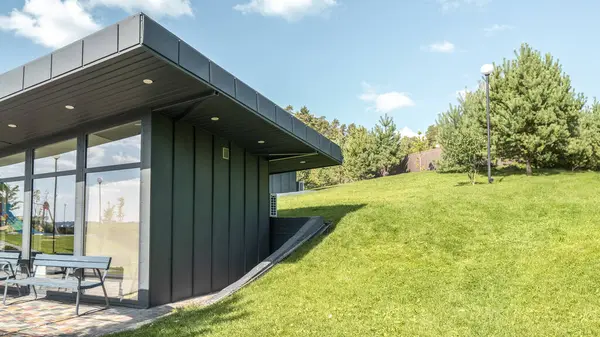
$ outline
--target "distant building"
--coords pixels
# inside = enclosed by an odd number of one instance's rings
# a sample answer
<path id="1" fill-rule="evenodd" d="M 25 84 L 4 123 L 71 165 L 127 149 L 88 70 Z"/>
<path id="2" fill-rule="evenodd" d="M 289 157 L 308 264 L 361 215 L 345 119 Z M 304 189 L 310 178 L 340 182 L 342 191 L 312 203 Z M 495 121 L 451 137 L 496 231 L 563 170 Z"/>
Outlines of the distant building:
<path id="1" fill-rule="evenodd" d="M 441 158 L 442 152 L 441 148 L 438 147 L 433 149 L 421 152 L 422 153 L 415 153 L 407 155 L 401 163 L 399 170 L 394 173 L 406 173 L 410 172 L 431 171 L 437 169 L 437 164 Z M 420 155 L 420 161 L 418 160 Z"/>
<path id="2" fill-rule="evenodd" d="M 288 172 L 286 173 L 274 174 L 270 175 L 270 193 L 274 193 L 274 194 L 295 192 L 304 190 L 304 186 L 303 182 L 297 182 L 297 172 Z"/>

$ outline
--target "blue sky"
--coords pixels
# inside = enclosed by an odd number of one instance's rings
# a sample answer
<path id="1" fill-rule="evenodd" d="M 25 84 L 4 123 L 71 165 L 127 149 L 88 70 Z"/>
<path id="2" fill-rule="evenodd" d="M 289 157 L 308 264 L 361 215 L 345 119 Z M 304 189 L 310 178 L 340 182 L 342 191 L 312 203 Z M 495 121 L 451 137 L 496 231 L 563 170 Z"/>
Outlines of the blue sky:
<path id="1" fill-rule="evenodd" d="M 383 113 L 391 113 L 400 129 L 425 130 L 450 103 L 455 101 L 459 90 L 476 88 L 481 65 L 511 56 L 520 43 L 525 42 L 544 52 L 550 52 L 560 59 L 575 88 L 589 97 L 600 96 L 600 69 L 594 64 L 600 49 L 595 24 L 600 5 L 591 1 L 441 0 L 157 0 L 29 0 L 1 0 L 0 5 L 0 73 L 20 65 L 99 28 L 121 20 L 129 13 L 144 11 L 207 56 L 280 105 L 308 106 L 315 114 L 372 127 Z"/>

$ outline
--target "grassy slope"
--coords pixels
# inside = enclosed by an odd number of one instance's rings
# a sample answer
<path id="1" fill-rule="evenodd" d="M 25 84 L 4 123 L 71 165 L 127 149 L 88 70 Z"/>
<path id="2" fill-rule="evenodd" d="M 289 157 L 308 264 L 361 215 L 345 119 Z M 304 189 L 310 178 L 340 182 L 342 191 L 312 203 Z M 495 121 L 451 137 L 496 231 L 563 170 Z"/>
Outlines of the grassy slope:
<path id="1" fill-rule="evenodd" d="M 191 308 L 124 336 L 190 336 L 195 335 L 244 336 L 291 335 L 298 336 L 433 335 L 533 335 L 600 334 L 600 210 L 599 205 L 600 175 L 595 173 L 573 174 L 549 174 L 530 178 L 520 175 L 508 176 L 493 185 L 460 185 L 466 178 L 462 175 L 442 175 L 433 173 L 409 174 L 355 183 L 301 196 L 281 198 L 281 216 L 322 215 L 337 222 L 336 231 L 319 241 L 313 242 L 264 277 L 224 302 L 204 309 Z"/>

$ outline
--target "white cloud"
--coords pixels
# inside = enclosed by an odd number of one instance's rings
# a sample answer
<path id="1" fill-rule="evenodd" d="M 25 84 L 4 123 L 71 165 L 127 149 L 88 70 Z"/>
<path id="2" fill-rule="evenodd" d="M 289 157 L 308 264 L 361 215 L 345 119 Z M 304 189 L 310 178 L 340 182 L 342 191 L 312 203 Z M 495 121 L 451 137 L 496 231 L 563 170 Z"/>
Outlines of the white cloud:
<path id="1" fill-rule="evenodd" d="M 503 24 L 495 24 L 491 26 L 484 28 L 484 33 L 485 31 L 486 36 L 491 36 L 497 33 L 514 29 L 514 26 Z"/>
<path id="2" fill-rule="evenodd" d="M 89 0 L 90 7 L 103 7 L 119 8 L 131 13 L 141 11 L 158 18 L 164 16 L 177 17 L 187 15 L 191 16 L 193 13 L 190 0 Z"/>
<path id="3" fill-rule="evenodd" d="M 363 93 L 358 97 L 363 101 L 372 103 L 374 105 L 369 108 L 379 113 L 387 113 L 399 109 L 414 106 L 414 102 L 407 93 L 393 91 L 380 94 L 369 84 L 363 81 Z"/>
<path id="4" fill-rule="evenodd" d="M 442 42 L 438 42 L 431 44 L 425 49 L 432 52 L 443 53 L 453 53 L 455 50 L 455 45 L 452 43 L 448 41 L 444 41 Z"/>
<path id="5" fill-rule="evenodd" d="M 89 12 L 76 0 L 26 0 L 25 4 L 22 10 L 14 9 L 6 16 L 0 16 L 0 30 L 11 31 L 20 36 L 28 38 L 39 44 L 53 48 L 61 47 L 99 29 L 100 25 L 96 23 Z"/>
<path id="6" fill-rule="evenodd" d="M 455 10 L 461 7 L 466 6 L 475 6 L 480 8 L 485 6 L 491 2 L 491 0 L 438 0 L 438 3 L 443 11 Z"/>
<path id="7" fill-rule="evenodd" d="M 400 132 L 401 137 L 417 137 L 418 135 L 418 133 L 407 127 L 405 127 L 401 129 Z"/>
<path id="8" fill-rule="evenodd" d="M 0 30 L 13 32 L 19 36 L 25 37 L 38 44 L 51 48 L 59 48 L 96 31 L 102 26 L 94 19 L 93 10 L 99 7 L 119 8 L 129 12 L 144 11 L 157 17 L 166 16 L 172 16 L 193 15 L 189 0 L 61 0 L 26 0 L 22 9 L 14 9 L 6 15 L 0 15 Z"/>
<path id="9" fill-rule="evenodd" d="M 266 16 L 275 16 L 282 17 L 289 21 L 296 21 L 301 19 L 306 16 L 313 15 L 318 15 L 324 13 L 338 4 L 337 0 L 250 0 L 250 2 L 234 6 L 234 9 L 245 14 L 257 13 Z"/>

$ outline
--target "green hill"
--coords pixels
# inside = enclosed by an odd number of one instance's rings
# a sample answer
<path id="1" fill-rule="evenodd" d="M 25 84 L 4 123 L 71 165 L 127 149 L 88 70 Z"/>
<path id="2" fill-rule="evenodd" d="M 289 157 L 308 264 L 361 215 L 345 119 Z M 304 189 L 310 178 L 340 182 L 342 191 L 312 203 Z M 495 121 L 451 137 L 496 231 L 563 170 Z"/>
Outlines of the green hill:
<path id="1" fill-rule="evenodd" d="M 133 336 L 259 336 L 288 335 L 294 336 L 503 335 L 599 335 L 600 329 L 600 173 L 576 174 L 548 171 L 537 176 L 510 175 L 496 178 L 495 185 L 465 185 L 466 176 L 429 173 L 409 174 L 366 181 L 280 199 L 280 216 L 322 215 L 336 223 L 335 229 L 327 236 L 312 242 L 258 281 L 223 302 L 208 308 L 190 308 L 142 329 L 125 334 Z"/>

